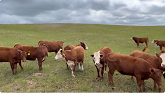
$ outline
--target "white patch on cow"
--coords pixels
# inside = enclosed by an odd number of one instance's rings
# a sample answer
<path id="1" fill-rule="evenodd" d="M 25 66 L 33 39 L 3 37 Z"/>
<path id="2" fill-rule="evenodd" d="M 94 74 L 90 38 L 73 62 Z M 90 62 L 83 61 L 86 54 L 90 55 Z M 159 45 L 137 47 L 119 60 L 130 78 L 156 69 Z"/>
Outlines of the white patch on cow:
<path id="1" fill-rule="evenodd" d="M 97 65 L 96 65 L 98 69 L 102 68 L 104 66 L 101 64 Z"/>
<path id="2" fill-rule="evenodd" d="M 100 64 L 100 51 L 94 53 L 94 58 L 93 56 L 94 60 L 96 66 Z"/>
<path id="3" fill-rule="evenodd" d="M 162 53 L 160 56 L 162 59 L 161 67 L 165 68 L 165 53 Z"/>
<path id="4" fill-rule="evenodd" d="M 83 64 L 80 66 L 81 63 L 78 63 L 79 69 L 81 69 L 83 71 L 84 70 L 83 65 Z"/>
<path id="5" fill-rule="evenodd" d="M 85 45 L 86 50 L 88 50 L 88 48 L 86 44 Z"/>
<path id="6" fill-rule="evenodd" d="M 68 60 L 67 63 L 68 66 L 70 67 L 72 76 L 75 77 L 74 73 L 73 72 L 73 66 L 75 65 L 74 62 L 75 61 Z"/>
<path id="7" fill-rule="evenodd" d="M 153 41 L 150 43 L 154 43 L 154 39 Z"/>
<path id="8" fill-rule="evenodd" d="M 55 60 L 65 60 L 65 58 L 64 58 L 62 54 L 61 56 L 61 50 L 63 49 L 60 49 L 57 53 L 55 57 Z M 65 56 L 65 55 L 64 54 L 64 56 Z"/>

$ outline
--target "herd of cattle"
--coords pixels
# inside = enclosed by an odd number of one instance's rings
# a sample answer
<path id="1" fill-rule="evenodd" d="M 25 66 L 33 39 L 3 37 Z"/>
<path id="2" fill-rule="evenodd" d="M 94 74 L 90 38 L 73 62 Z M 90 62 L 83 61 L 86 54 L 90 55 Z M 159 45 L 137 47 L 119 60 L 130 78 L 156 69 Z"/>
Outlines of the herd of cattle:
<path id="1" fill-rule="evenodd" d="M 131 79 L 133 79 L 133 75 L 136 78 L 137 84 L 139 88 L 139 91 L 145 91 L 144 82 L 144 80 L 151 78 L 154 80 L 154 88 L 157 88 L 158 85 L 159 92 L 161 92 L 161 88 L 162 82 L 161 78 L 165 69 L 165 50 L 162 50 L 162 47 L 165 47 L 165 41 L 157 40 L 153 40 L 153 43 L 157 44 L 158 47 L 159 45 L 161 50 L 160 54 L 156 53 L 156 56 L 151 55 L 147 53 L 145 53 L 145 51 L 148 46 L 148 37 L 144 38 L 132 37 L 132 38 L 137 44 L 138 48 L 139 47 L 139 43 L 146 43 L 146 47 L 141 51 L 136 50 L 132 52 L 131 52 L 129 56 L 127 55 L 115 53 L 111 52 L 113 51 L 108 47 L 104 47 L 102 48 L 98 51 L 93 54 L 89 55 L 93 58 L 93 61 L 97 70 L 97 79 L 103 79 L 104 71 L 105 70 L 106 72 L 107 65 L 109 69 L 108 74 L 108 78 L 109 84 L 114 84 L 113 81 L 113 75 L 116 70 L 122 74 L 124 75 L 128 75 L 132 76 Z M 39 41 L 38 43 L 38 47 L 21 45 L 20 44 L 16 44 L 13 48 L 5 47 L 0 47 L 0 62 L 10 62 L 11 69 L 13 74 L 17 73 L 17 64 L 18 62 L 22 70 L 23 68 L 21 64 L 21 61 L 25 62 L 27 60 L 38 60 L 39 71 L 40 70 L 42 70 L 42 63 L 48 55 L 48 52 L 55 52 L 55 60 L 65 60 L 67 68 L 70 67 L 72 76 L 75 77 L 75 69 L 78 64 L 79 68 L 79 69 L 84 70 L 83 65 L 84 58 L 85 56 L 85 52 L 88 48 L 86 44 L 82 42 L 79 43 L 81 44 L 75 45 L 67 45 L 62 51 L 63 47 L 63 41 Z M 100 74 L 100 69 L 101 71 L 101 77 Z"/>

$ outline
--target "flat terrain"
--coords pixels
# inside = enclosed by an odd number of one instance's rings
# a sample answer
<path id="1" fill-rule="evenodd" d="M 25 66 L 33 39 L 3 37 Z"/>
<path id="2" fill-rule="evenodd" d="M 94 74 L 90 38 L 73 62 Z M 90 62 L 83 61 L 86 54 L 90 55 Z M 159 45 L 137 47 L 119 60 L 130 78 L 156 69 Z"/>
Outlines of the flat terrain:
<path id="1" fill-rule="evenodd" d="M 3 92 L 138 92 L 138 88 L 136 82 L 130 80 L 131 76 L 122 75 L 116 71 L 113 78 L 115 86 L 108 85 L 108 77 L 106 72 L 104 75 L 104 81 L 96 81 L 97 73 L 93 61 L 93 60 L 89 55 L 106 46 L 110 47 L 114 53 L 119 53 L 128 55 L 134 50 L 142 50 L 145 44 L 140 44 L 140 47 L 138 49 L 134 41 L 130 39 L 134 36 L 139 37 L 149 37 L 149 50 L 146 52 L 154 56 L 156 51 L 159 54 L 160 50 L 156 45 L 151 43 L 152 39 L 165 40 L 165 26 L 119 26 L 111 25 L 77 24 L 26 24 L 4 25 L 0 24 L 0 46 L 11 47 L 18 43 L 20 44 L 32 46 L 38 46 L 38 40 L 57 41 L 64 41 L 63 48 L 67 45 L 76 45 L 82 42 L 86 43 L 89 49 L 85 51 L 84 71 L 80 71 L 77 67 L 75 72 L 76 78 L 72 78 L 70 69 L 67 69 L 65 61 L 55 61 L 54 59 L 55 53 L 49 53 L 49 55 L 43 63 L 43 70 L 39 72 L 38 61 L 29 61 L 22 63 L 24 70 L 23 70 L 18 66 L 16 75 L 12 75 L 12 71 L 8 62 L 4 62 L 0 63 L 0 91 Z M 157 92 L 158 90 L 153 90 L 153 80 L 150 79 L 145 81 L 146 92 Z M 165 81 L 162 76 L 163 83 L 162 87 L 162 91 L 165 91 Z"/>

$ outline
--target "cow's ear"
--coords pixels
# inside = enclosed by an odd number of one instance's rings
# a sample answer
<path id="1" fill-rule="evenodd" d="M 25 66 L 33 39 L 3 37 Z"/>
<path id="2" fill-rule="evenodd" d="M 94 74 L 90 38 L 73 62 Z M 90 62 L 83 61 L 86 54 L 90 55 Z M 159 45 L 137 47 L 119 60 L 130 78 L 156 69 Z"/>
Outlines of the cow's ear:
<path id="1" fill-rule="evenodd" d="M 94 55 L 92 54 L 89 56 L 94 57 Z"/>
<path id="2" fill-rule="evenodd" d="M 155 70 L 152 68 L 149 70 L 153 73 L 155 73 Z"/>
<path id="3" fill-rule="evenodd" d="M 156 55 L 159 59 L 160 57 L 160 55 L 159 54 L 155 52 Z"/>

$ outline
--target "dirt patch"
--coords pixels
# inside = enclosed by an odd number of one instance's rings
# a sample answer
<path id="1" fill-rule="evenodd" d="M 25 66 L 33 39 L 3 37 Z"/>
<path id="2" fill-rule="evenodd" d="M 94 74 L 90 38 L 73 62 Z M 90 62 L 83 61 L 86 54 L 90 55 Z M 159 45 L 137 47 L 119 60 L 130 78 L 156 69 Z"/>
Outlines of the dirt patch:
<path id="1" fill-rule="evenodd" d="M 33 76 L 35 76 L 37 78 L 42 78 L 46 75 L 43 73 L 34 73 Z"/>
<path id="2" fill-rule="evenodd" d="M 27 88 L 33 88 L 40 85 L 40 83 L 32 80 L 26 80 L 27 84 Z"/>

